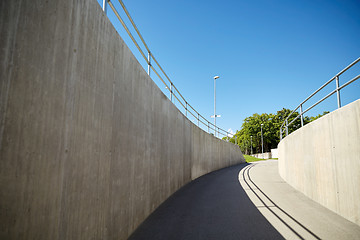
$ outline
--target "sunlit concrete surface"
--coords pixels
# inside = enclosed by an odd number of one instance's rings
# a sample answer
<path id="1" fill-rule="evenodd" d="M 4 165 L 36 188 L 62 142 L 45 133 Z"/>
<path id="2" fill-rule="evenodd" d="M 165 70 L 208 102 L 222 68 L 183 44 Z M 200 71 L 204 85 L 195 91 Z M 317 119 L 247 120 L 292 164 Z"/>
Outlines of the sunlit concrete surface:
<path id="1" fill-rule="evenodd" d="M 278 162 L 273 160 L 269 160 L 248 165 L 240 171 L 239 176 L 240 184 L 256 207 L 278 232 L 286 239 L 360 239 L 360 227 L 310 199 L 286 183 L 278 174 Z"/>
<path id="2" fill-rule="evenodd" d="M 360 99 L 332 112 L 308 124 L 292 133 L 283 139 L 278 145 L 279 155 L 279 172 L 281 177 L 292 186 L 310 198 L 360 226 Z"/>

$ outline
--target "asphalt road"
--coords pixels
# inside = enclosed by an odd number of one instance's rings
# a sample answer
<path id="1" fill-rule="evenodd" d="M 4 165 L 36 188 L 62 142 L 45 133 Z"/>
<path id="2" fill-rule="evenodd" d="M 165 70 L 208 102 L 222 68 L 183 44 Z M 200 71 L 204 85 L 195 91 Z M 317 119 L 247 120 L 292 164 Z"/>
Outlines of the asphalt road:
<path id="1" fill-rule="evenodd" d="M 185 239 L 189 240 L 196 239 L 284 239 L 272 226 L 254 205 L 240 184 L 238 177 L 241 170 L 249 164 L 241 164 L 213 172 L 197 179 L 188 184 L 175 193 L 158 208 L 145 220 L 129 238 L 133 240 L 138 239 Z"/>
<path id="2" fill-rule="evenodd" d="M 242 164 L 227 168 L 208 174 L 193 181 L 176 192 L 148 217 L 129 238 L 133 240 L 142 239 L 184 239 L 188 240 L 197 239 L 309 239 L 360 239 L 360 227 L 308 198 L 304 195 L 290 186 L 279 176 L 277 162 L 269 160 L 250 164 Z"/>

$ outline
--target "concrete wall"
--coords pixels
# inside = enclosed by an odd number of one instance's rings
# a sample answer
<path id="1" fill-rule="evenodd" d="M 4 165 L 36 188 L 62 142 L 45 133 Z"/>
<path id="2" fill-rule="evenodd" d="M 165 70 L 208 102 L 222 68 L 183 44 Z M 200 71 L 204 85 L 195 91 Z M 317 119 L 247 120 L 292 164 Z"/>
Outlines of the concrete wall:
<path id="1" fill-rule="evenodd" d="M 240 151 L 235 145 L 215 138 L 196 127 L 173 105 L 148 76 L 119 36 L 95 0 L 24 0 L 20 1 L 0 1 L 0 206 L 0 239 L 124 239 L 161 203 L 175 191 L 193 179 L 214 170 L 245 161 Z"/>
<path id="2" fill-rule="evenodd" d="M 272 158 L 272 153 L 270 152 L 264 152 L 263 154 L 261 153 L 252 154 L 251 156 L 262 159 L 268 159 Z"/>
<path id="3" fill-rule="evenodd" d="M 279 151 L 279 172 L 283 179 L 309 197 L 321 204 L 360 226 L 360 114 L 360 100 L 357 100 L 313 122 L 294 132 L 281 141 L 278 147 Z"/>
<path id="4" fill-rule="evenodd" d="M 271 149 L 271 158 L 278 158 L 278 149 Z"/>

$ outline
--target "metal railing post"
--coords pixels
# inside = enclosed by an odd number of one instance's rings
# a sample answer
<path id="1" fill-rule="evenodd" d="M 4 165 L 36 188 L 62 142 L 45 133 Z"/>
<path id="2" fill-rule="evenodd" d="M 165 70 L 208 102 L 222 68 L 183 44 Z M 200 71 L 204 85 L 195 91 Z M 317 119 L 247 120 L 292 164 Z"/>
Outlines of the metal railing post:
<path id="1" fill-rule="evenodd" d="M 186 101 L 185 111 L 185 115 L 187 118 L 187 107 L 188 103 Z"/>
<path id="2" fill-rule="evenodd" d="M 103 0 L 103 8 L 102 8 L 106 15 L 106 0 Z"/>
<path id="3" fill-rule="evenodd" d="M 151 63 L 151 54 L 149 50 L 148 55 L 148 74 L 150 77 Z"/>
<path id="4" fill-rule="evenodd" d="M 306 122 L 304 122 L 304 114 L 306 113 L 325 100 L 331 96 L 336 93 L 337 97 L 337 102 L 338 108 L 341 108 L 341 102 L 340 91 L 345 87 L 357 80 L 360 79 L 360 75 L 358 75 L 354 77 L 350 80 L 345 83 L 341 86 L 340 87 L 339 79 L 341 75 L 351 68 L 356 64 L 360 62 L 360 57 L 353 62 L 329 80 L 309 96 L 296 108 L 290 113 L 286 119 L 288 119 L 292 114 L 300 108 L 300 115 L 299 115 L 294 118 L 289 122 L 285 119 L 284 121 L 280 128 L 280 140 L 284 139 L 283 138 L 283 132 L 284 133 L 286 137 L 289 133 L 289 126 L 293 123 L 300 117 L 301 119 L 301 127 L 303 127 Z M 336 86 L 336 88 L 329 93 L 318 101 L 309 107 L 304 110 L 303 111 L 302 105 L 304 104 L 319 92 L 335 80 Z M 299 126 L 295 126 L 296 129 Z M 282 128 L 285 127 L 285 129 Z"/>
<path id="5" fill-rule="evenodd" d="M 207 122 L 208 124 L 208 133 L 210 133 L 209 124 L 209 122 Z"/>
<path id="6" fill-rule="evenodd" d="M 341 108 L 341 102 L 340 95 L 339 82 L 339 78 L 337 75 L 336 80 L 336 86 L 337 98 L 338 108 Z"/>
<path id="7" fill-rule="evenodd" d="M 199 112 L 198 114 L 198 118 L 197 116 L 198 124 L 197 124 L 199 128 Z"/>
<path id="8" fill-rule="evenodd" d="M 302 128 L 304 124 L 303 119 L 303 113 L 302 104 L 300 104 L 300 114 L 301 122 L 301 126 Z"/>
<path id="9" fill-rule="evenodd" d="M 237 145 L 237 136 L 235 136 L 235 145 Z"/>
<path id="10" fill-rule="evenodd" d="M 173 84 L 171 82 L 170 87 L 170 99 L 172 103 L 172 96 L 173 92 L 172 94 L 172 88 Z"/>

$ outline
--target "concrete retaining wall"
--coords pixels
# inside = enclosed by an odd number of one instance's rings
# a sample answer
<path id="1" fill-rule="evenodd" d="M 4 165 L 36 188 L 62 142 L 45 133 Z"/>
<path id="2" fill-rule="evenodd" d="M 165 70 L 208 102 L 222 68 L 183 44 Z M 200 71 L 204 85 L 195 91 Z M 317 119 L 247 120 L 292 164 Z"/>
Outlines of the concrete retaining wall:
<path id="1" fill-rule="evenodd" d="M 307 125 L 291 134 L 281 141 L 278 147 L 279 151 L 279 172 L 283 179 L 309 197 L 351 221 L 360 225 L 360 118 L 360 100 L 357 100 Z"/>
<path id="2" fill-rule="evenodd" d="M 272 153 L 270 152 L 264 152 L 263 154 L 261 153 L 252 154 L 251 156 L 262 159 L 271 159 L 272 157 Z"/>
<path id="3" fill-rule="evenodd" d="M 278 149 L 271 149 L 271 158 L 278 158 Z"/>
<path id="4" fill-rule="evenodd" d="M 119 36 L 95 0 L 22 0 L 22 1 L 0 1 L 0 207 L 0 239 L 124 239 L 161 203 L 175 191 L 193 179 L 214 170 L 245 161 L 240 151 L 235 145 L 217 139 L 206 133 L 193 124 L 173 105 L 148 76 Z"/>

